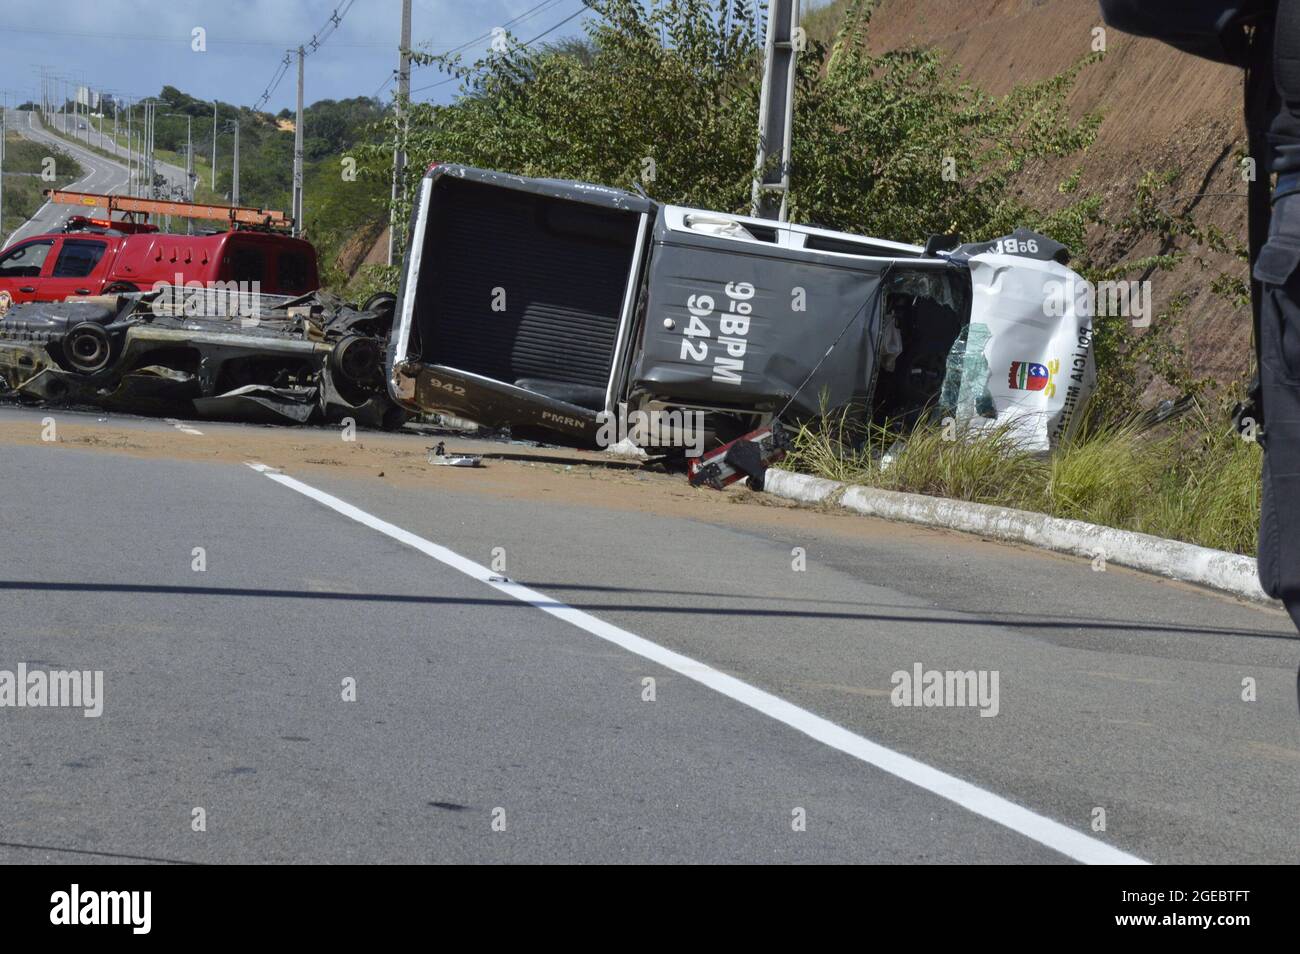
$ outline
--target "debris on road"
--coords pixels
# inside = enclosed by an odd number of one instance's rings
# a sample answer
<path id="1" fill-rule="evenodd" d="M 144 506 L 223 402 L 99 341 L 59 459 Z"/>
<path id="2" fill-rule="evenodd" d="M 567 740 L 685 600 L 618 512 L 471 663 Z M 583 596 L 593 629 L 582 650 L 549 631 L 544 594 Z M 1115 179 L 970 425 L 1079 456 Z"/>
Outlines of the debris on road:
<path id="1" fill-rule="evenodd" d="M 434 447 L 429 449 L 428 463 L 435 465 L 465 467 L 481 467 L 481 455 L 465 454 L 447 454 L 444 443 L 440 442 Z"/>
<path id="2" fill-rule="evenodd" d="M 109 295 L 63 302 L 15 304 L 0 321 L 0 393 L 47 404 L 88 405 L 113 410 L 281 424 L 353 421 L 369 427 L 399 427 L 408 416 L 386 396 L 381 359 L 393 313 L 381 305 L 365 311 L 319 291 L 300 296 L 230 295 L 171 289 L 144 294 Z"/>
<path id="3" fill-rule="evenodd" d="M 768 467 L 784 458 L 791 445 L 790 439 L 778 421 L 727 443 L 718 448 L 690 461 L 688 471 L 691 486 L 708 486 L 718 491 L 746 477 L 749 488 L 756 491 L 763 489 L 765 475 Z"/>

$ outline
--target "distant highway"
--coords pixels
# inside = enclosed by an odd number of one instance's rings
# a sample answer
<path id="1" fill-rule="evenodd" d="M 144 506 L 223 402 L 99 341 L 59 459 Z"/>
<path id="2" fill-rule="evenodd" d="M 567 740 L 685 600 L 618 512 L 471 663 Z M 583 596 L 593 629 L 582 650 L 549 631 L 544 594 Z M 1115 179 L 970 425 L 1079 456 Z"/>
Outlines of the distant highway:
<path id="1" fill-rule="evenodd" d="M 35 113 L 28 111 L 7 110 L 6 126 L 29 140 L 54 146 L 76 159 L 87 172 L 85 176 L 64 187 L 70 190 L 104 194 L 121 194 L 127 191 L 129 184 L 128 169 L 125 162 L 112 159 L 45 129 L 35 119 Z M 77 213 L 76 207 L 52 205 L 46 202 L 26 223 L 16 229 L 4 242 L 6 246 L 20 239 L 39 234 L 59 231 L 70 216 Z M 157 171 L 174 185 L 184 181 L 184 170 L 171 164 L 156 162 Z"/>

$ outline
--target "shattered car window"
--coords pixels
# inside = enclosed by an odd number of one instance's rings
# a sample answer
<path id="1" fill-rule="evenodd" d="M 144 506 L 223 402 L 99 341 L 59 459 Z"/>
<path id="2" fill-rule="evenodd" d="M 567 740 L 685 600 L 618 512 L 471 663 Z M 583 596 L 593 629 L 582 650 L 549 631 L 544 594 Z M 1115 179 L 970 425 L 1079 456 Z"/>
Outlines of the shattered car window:
<path id="1" fill-rule="evenodd" d="M 881 342 L 881 369 L 875 392 L 873 416 L 876 423 L 911 428 L 929 410 L 939 405 L 950 350 L 963 331 L 969 318 L 970 297 L 969 284 L 961 270 L 899 269 L 891 275 L 885 301 L 884 325 Z"/>

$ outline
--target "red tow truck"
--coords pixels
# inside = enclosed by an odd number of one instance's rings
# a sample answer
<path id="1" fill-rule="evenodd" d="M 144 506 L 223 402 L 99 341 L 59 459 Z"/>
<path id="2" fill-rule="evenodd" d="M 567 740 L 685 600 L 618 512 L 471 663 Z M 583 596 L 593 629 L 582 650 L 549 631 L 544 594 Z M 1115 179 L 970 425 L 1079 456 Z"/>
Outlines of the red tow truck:
<path id="1" fill-rule="evenodd" d="M 28 237 L 0 251 L 0 315 L 12 304 L 33 301 L 60 301 L 70 297 L 153 290 L 157 285 L 239 283 L 251 287 L 256 282 L 261 293 L 296 296 L 318 289 L 320 281 L 314 246 L 289 234 L 293 224 L 281 212 L 247 207 L 218 206 L 121 196 L 46 190 L 52 203 L 104 208 L 108 214 L 102 218 L 80 215 L 70 217 L 63 231 Z M 147 221 L 150 215 L 221 221 L 227 228 L 193 235 L 163 233 Z M 115 211 L 125 217 L 113 219 Z"/>

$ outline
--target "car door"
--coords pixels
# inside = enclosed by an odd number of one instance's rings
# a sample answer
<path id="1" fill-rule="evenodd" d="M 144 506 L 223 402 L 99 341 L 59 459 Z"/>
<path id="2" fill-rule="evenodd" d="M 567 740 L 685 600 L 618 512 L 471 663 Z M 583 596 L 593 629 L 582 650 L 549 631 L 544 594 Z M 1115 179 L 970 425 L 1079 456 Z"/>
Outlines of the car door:
<path id="1" fill-rule="evenodd" d="M 108 243 L 106 239 L 91 237 L 65 237 L 60 239 L 51 256 L 53 265 L 45 270 L 46 274 L 40 281 L 37 294 L 41 300 L 57 301 L 72 297 L 98 294 L 102 287 L 104 276 L 107 270 Z"/>
<path id="2" fill-rule="evenodd" d="M 44 267 L 56 242 L 55 238 L 39 238 L 20 243 L 0 254 L 0 315 L 12 304 L 37 300 Z"/>

